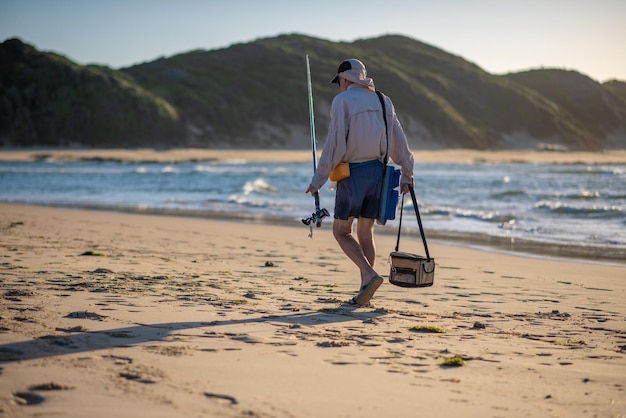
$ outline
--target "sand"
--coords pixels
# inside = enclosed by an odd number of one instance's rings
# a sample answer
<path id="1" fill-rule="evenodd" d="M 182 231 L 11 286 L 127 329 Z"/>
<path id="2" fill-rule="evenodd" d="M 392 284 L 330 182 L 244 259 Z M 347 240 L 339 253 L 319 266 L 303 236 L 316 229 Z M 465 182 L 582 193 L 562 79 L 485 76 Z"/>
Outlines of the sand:
<path id="1" fill-rule="evenodd" d="M 22 149 L 8 150 L 0 150 L 0 161 L 31 161 L 35 160 L 68 161 L 84 159 L 107 159 L 140 162 L 146 161 L 165 162 L 173 162 L 194 160 L 203 161 L 221 161 L 234 160 L 290 162 L 311 162 L 311 152 L 306 150 L 242 150 L 182 149 L 157 150 L 151 149 Z M 414 153 L 416 162 L 450 163 L 474 163 L 478 162 L 495 163 L 547 163 L 570 164 L 576 163 L 587 164 L 626 164 L 626 150 L 614 150 L 599 152 L 577 152 L 522 150 L 482 151 L 462 149 L 432 150 L 420 150 Z"/>
<path id="2" fill-rule="evenodd" d="M 314 231 L 312 240 L 303 225 L 281 226 L 225 221 L 0 204 L 0 415 L 14 417 L 452 417 L 626 417 L 626 264 L 592 264 L 573 259 L 541 259 L 431 242 L 431 252 L 437 263 L 434 286 L 408 290 L 384 282 L 368 308 L 343 304 L 354 295 L 359 283 L 357 270 L 341 253 L 330 232 L 330 221 Z M 387 257 L 394 244 L 394 237 L 378 236 L 377 270 L 386 277 L 389 270 Z M 419 252 L 420 243 L 406 239 L 404 250 Z M 461 357 L 463 366 L 443 366 L 445 360 Z"/>

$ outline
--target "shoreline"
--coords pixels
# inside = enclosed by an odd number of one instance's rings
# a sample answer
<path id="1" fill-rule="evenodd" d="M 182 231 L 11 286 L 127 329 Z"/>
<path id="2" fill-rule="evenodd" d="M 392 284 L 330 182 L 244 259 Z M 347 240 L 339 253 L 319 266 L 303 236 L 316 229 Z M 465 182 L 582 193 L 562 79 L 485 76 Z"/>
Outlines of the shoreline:
<path id="1" fill-rule="evenodd" d="M 131 149 L 80 149 L 64 148 L 0 149 L 0 161 L 9 162 L 102 160 L 106 161 L 153 162 L 172 163 L 190 161 L 226 161 L 237 160 L 253 162 L 311 162 L 311 150 L 281 150 L 188 148 L 159 150 L 147 148 Z M 467 149 L 447 149 L 443 150 L 413 150 L 416 163 L 440 163 L 463 164 L 488 163 L 521 163 L 554 164 L 626 164 L 626 150 L 614 150 L 595 152 L 572 151 L 507 150 L 491 151 L 482 151 Z"/>
<path id="2" fill-rule="evenodd" d="M 626 266 L 626 248 L 620 248 L 596 246 L 575 246 L 566 244 L 536 241 L 510 237 L 503 237 L 477 233 L 440 230 L 425 229 L 427 241 L 490 252 L 499 252 L 520 257 L 548 259 L 614 266 Z M 175 217 L 241 224 L 271 225 L 298 228 L 309 232 L 308 228 L 295 219 L 266 216 L 257 216 L 253 214 L 218 212 L 214 211 L 119 207 L 113 208 L 85 205 L 78 205 L 74 206 L 0 202 L 0 208 L 4 205 L 21 205 L 76 210 L 158 216 Z M 423 247 L 418 231 L 403 231 L 403 250 L 408 245 L 419 254 L 424 254 Z M 376 235 L 395 238 L 397 233 L 397 224 L 392 220 L 388 226 L 376 226 Z M 332 223 L 332 219 L 327 219 L 323 224 L 323 228 L 328 228 Z M 405 239 L 410 239 L 412 243 L 407 243 Z M 314 233 L 320 229 L 314 228 Z"/>
<path id="3" fill-rule="evenodd" d="M 81 149 L 59 148 L 38 148 L 36 149 L 0 149 L 0 161 L 9 162 L 46 161 L 50 162 L 63 161 L 112 161 L 135 162 L 159 162 L 163 163 L 215 161 L 262 162 L 309 162 L 311 158 L 310 150 L 262 150 L 246 149 L 242 150 L 228 149 L 211 150 L 207 149 Z M 511 237 L 459 231 L 432 230 L 426 229 L 428 240 L 450 241 L 460 245 L 481 246 L 522 255 L 560 257 L 579 259 L 594 262 L 626 262 L 626 248 L 591 245 L 570 245 L 566 243 L 544 242 L 527 238 Z M 485 164 L 507 163 L 514 164 L 626 164 L 626 150 L 618 150 L 602 152 L 573 152 L 528 150 L 482 151 L 455 149 L 432 151 L 414 151 L 416 163 Z M 52 204 L 46 206 L 133 213 L 142 213 L 266 223 L 289 224 L 291 220 L 241 213 L 226 213 L 206 210 L 146 209 L 90 206 L 58 205 Z M 392 231 L 387 228 L 378 228 L 378 233 L 392 235 Z M 413 230 L 413 238 L 420 238 Z"/>

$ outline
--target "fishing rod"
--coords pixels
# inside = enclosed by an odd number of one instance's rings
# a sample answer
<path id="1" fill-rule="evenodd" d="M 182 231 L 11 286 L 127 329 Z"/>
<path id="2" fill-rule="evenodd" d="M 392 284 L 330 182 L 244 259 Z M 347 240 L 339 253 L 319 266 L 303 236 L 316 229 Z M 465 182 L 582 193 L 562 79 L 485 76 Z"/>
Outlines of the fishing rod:
<path id="1" fill-rule="evenodd" d="M 306 58 L 308 94 L 310 123 L 311 139 L 313 166 L 313 171 L 315 175 L 317 168 L 317 156 L 313 105 L 313 98 L 311 76 L 309 57 L 307 53 Z M 321 227 L 323 218 L 329 216 L 329 212 L 324 208 L 320 208 L 320 203 L 319 192 L 316 191 L 313 195 L 315 204 L 315 212 L 308 218 L 301 219 L 303 223 L 311 227 L 310 237 L 312 237 L 312 228 L 311 224 L 315 223 L 317 227 Z"/>

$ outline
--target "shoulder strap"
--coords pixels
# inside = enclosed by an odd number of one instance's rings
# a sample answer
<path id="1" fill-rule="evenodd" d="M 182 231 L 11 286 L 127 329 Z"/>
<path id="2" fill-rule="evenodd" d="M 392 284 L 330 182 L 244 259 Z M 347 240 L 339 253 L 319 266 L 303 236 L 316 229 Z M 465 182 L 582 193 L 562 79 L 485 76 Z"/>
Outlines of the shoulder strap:
<path id="1" fill-rule="evenodd" d="M 421 236 L 425 251 L 426 258 L 430 259 L 429 251 L 427 245 L 427 243 L 422 224 L 421 219 L 414 190 L 412 186 L 409 186 L 409 189 L 413 203 L 414 208 L 416 215 Z M 404 200 L 404 194 L 402 200 L 397 239 L 396 244 L 395 251 L 399 251 L 399 244 L 401 231 L 403 210 Z"/>
<path id="2" fill-rule="evenodd" d="M 381 92 L 377 90 L 376 93 L 381 103 L 383 112 L 382 113 L 385 126 L 386 138 L 387 142 L 386 147 L 386 152 L 384 160 L 384 165 L 386 166 L 388 161 L 389 145 L 389 140 L 388 127 L 386 113 L 386 109 L 385 102 L 383 96 Z"/>
<path id="3" fill-rule="evenodd" d="M 402 198 L 400 206 L 400 213 L 398 231 L 397 235 L 397 239 L 395 249 L 396 252 L 399 251 L 399 245 L 401 232 L 402 222 L 403 213 L 404 201 L 404 194 L 402 194 Z"/>

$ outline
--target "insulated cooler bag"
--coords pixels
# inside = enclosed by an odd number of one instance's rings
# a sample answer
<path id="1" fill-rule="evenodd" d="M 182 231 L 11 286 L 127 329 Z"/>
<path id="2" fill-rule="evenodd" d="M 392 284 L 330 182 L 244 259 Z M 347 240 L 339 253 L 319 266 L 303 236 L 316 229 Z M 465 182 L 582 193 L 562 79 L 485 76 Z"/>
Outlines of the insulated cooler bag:
<path id="1" fill-rule="evenodd" d="M 389 280 L 392 284 L 403 287 L 425 287 L 433 285 L 434 277 L 435 263 L 434 259 L 421 256 L 409 253 L 396 251 L 390 254 L 390 260 L 391 268 Z"/>
<path id="2" fill-rule="evenodd" d="M 394 252 L 390 253 L 389 260 L 391 266 L 389 278 L 389 283 L 402 287 L 423 287 L 432 286 L 434 281 L 435 259 L 430 257 L 423 229 L 414 190 L 411 186 L 410 191 L 416 215 L 425 252 L 425 256 L 399 251 L 399 244 L 402 224 L 403 204 L 401 205 L 401 209 L 396 247 Z"/>

